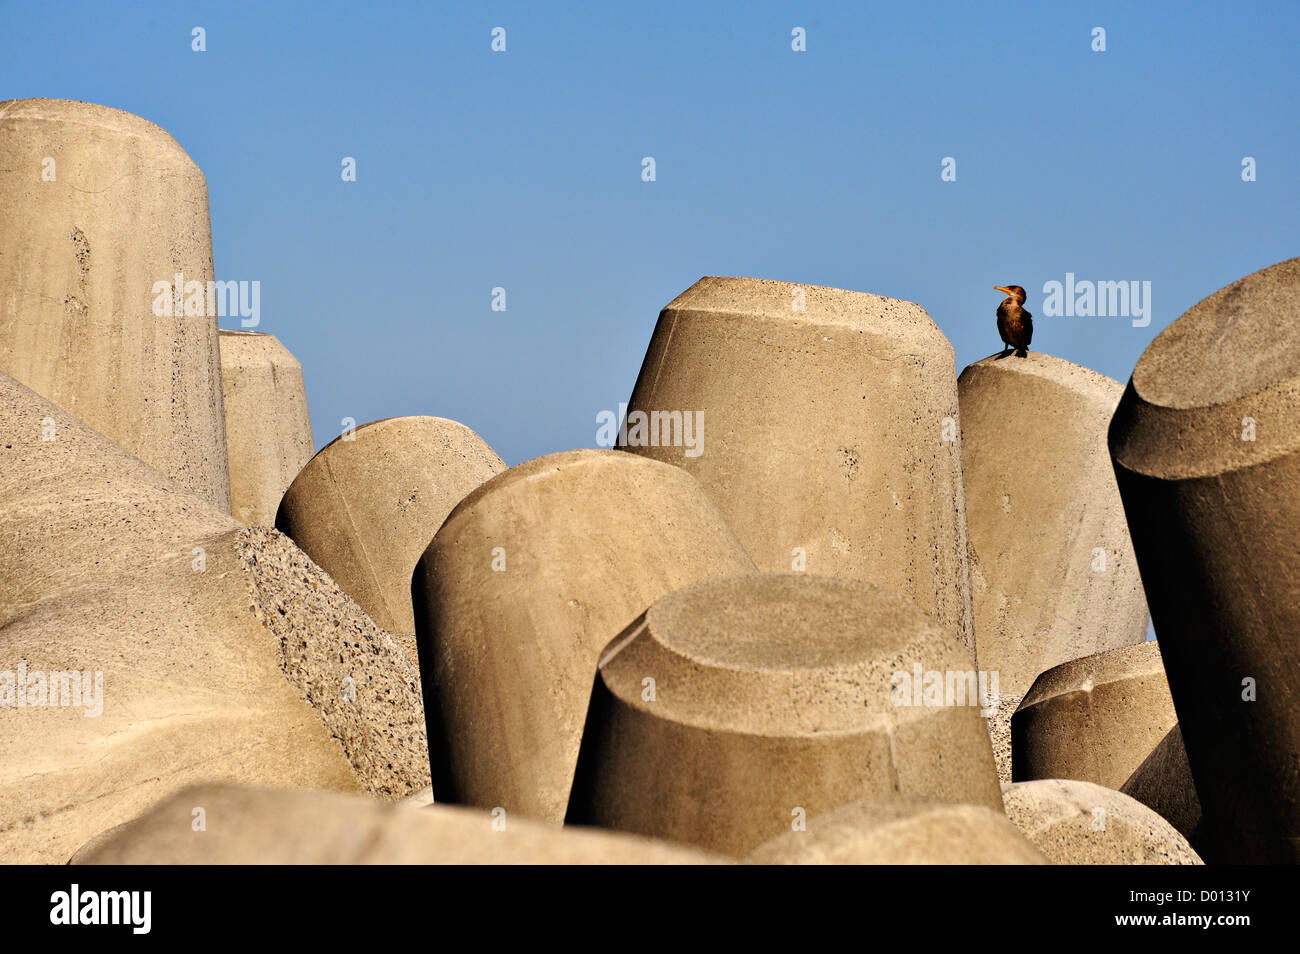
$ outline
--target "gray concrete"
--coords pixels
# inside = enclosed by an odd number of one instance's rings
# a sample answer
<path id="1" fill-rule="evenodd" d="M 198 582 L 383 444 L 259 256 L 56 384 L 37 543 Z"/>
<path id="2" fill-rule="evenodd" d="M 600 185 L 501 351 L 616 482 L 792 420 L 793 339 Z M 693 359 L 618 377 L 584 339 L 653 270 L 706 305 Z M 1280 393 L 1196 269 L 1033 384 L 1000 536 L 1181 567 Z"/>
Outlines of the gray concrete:
<path id="1" fill-rule="evenodd" d="M 1141 357 L 1111 425 L 1110 448 L 1156 629 L 1161 634 L 1165 667 L 1203 814 L 1208 861 L 1239 863 L 1300 861 L 1300 603 L 1296 591 L 1300 573 L 1300 344 L 1300 258 L 1252 274 L 1204 299 L 1158 335 Z"/>
<path id="2" fill-rule="evenodd" d="M 206 181 L 196 164 L 166 131 L 135 115 L 101 106 L 64 100 L 34 99 L 0 102 L 0 368 L 222 511 L 231 510 L 215 315 L 155 316 L 155 283 L 173 283 L 176 272 L 206 288 L 213 270 Z M 50 167 L 55 179 L 42 178 Z"/>

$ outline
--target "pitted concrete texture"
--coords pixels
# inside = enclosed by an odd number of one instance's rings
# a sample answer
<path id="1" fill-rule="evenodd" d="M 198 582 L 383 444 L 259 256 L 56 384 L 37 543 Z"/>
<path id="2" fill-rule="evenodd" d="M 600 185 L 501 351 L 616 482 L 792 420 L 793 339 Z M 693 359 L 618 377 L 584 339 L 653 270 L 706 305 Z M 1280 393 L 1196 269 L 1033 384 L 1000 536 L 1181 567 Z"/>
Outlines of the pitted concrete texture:
<path id="1" fill-rule="evenodd" d="M 739 857 L 792 826 L 792 818 L 813 817 L 848 803 L 897 792 L 1002 809 L 987 731 L 977 701 L 922 697 L 900 678 L 914 672 L 971 673 L 972 660 L 951 629 L 942 627 L 905 597 L 866 582 L 793 573 L 753 575 L 705 582 L 676 591 L 656 602 L 604 651 L 596 678 L 567 820 L 664 838 Z"/>
<path id="2" fill-rule="evenodd" d="M 909 596 L 974 650 L 956 377 L 952 347 L 920 305 L 859 292 L 757 279 L 704 277 L 662 310 L 629 405 L 627 434 L 618 443 L 631 452 L 679 466 L 699 479 L 762 571 L 797 571 L 874 582 Z M 685 415 L 679 443 L 669 414 L 689 415 L 697 448 L 685 447 Z M 638 413 L 648 417 L 640 433 Z"/>
<path id="3" fill-rule="evenodd" d="M 1006 815 L 1053 864 L 1146 865 L 1198 865 L 1203 863 L 1184 837 L 1170 823 L 1144 805 L 1122 793 L 1087 781 L 1053 779 L 1014 783 L 1002 786 Z"/>
<path id="4" fill-rule="evenodd" d="M 0 101 L 0 361 L 0 371 L 15 378 L 164 473 L 220 511 L 229 512 L 230 500 L 215 312 L 155 315 L 155 300 L 172 305 L 173 291 L 158 294 L 156 283 L 174 283 L 176 274 L 205 296 L 213 271 L 206 182 L 199 168 L 166 131 L 136 115 L 87 103 L 46 99 Z"/>
<path id="5" fill-rule="evenodd" d="M 966 506 L 972 556 L 971 575 L 978 657 L 982 669 L 998 672 L 999 712 L 989 723 L 1001 779 L 1009 780 L 1013 773 L 1009 720 L 1038 674 L 1068 661 L 1118 647 L 1139 644 L 1145 639 L 1148 621 L 1145 599 L 1107 449 L 1106 430 L 1123 388 L 1118 382 L 1088 369 L 1037 351 L 1026 357 L 988 358 L 966 367 L 959 380 Z"/>
<path id="6" fill-rule="evenodd" d="M 229 460 L 232 516 L 246 525 L 273 526 L 279 503 L 288 487 L 315 452 L 301 365 L 274 335 L 255 332 L 222 330 L 219 336 L 227 448 Z"/>
<path id="7" fill-rule="evenodd" d="M 1179 727 L 1176 723 L 1122 785 L 1120 791 L 1150 807 L 1173 825 L 1200 853 L 1203 839 L 1199 830 L 1202 812 Z"/>
<path id="8" fill-rule="evenodd" d="M 618 864 L 622 865 L 717 864 L 727 861 L 687 847 L 614 833 L 552 826 L 477 809 L 438 805 L 414 811 L 400 805 L 329 792 L 273 790 L 229 785 L 205 785 L 185 788 L 142 817 L 95 837 L 73 856 L 71 864 L 108 865 L 189 864 L 404 864 L 505 865 Z M 204 830 L 195 830 L 201 818 Z"/>
<path id="9" fill-rule="evenodd" d="M 333 576 L 337 583 L 381 625 L 395 633 L 415 632 L 411 595 L 411 578 L 417 562 L 451 510 L 466 494 L 505 469 L 505 464 L 475 432 L 454 421 L 433 417 L 398 417 L 366 424 L 328 444 L 302 469 L 284 496 L 275 525 Z"/>
<path id="10" fill-rule="evenodd" d="M 416 674 L 398 648 L 325 575 L 277 533 L 246 529 L 8 376 L 0 375 L 0 678 L 0 853 L 4 861 L 61 863 L 92 834 L 131 818 L 187 784 L 213 779 L 362 791 L 398 798 L 427 784 L 427 758 Z M 355 687 L 355 701 L 344 704 L 345 675 Z"/>
<path id="11" fill-rule="evenodd" d="M 420 560 L 412 585 L 431 751 L 434 793 L 439 802 L 455 802 L 558 822 L 564 817 L 593 679 L 602 649 L 657 598 L 700 579 L 755 572 L 754 565 L 699 485 L 683 470 L 613 450 L 577 450 L 546 456 L 512 468 L 472 492 L 451 513 Z"/>
<path id="12" fill-rule="evenodd" d="M 1085 657 L 1050 669 L 1036 679 L 1012 720 L 1014 781 L 1057 778 L 1085 780 L 1118 790 L 1177 722 L 1157 642 L 1150 641 Z"/>
<path id="13" fill-rule="evenodd" d="M 758 864 L 839 865 L 852 864 L 887 865 L 1043 865 L 1049 862 L 1002 813 L 982 806 L 957 804 L 906 796 L 895 796 L 851 803 L 806 821 L 805 829 L 788 831 L 759 846 L 746 860 Z"/>
<path id="14" fill-rule="evenodd" d="M 1300 358 L 1300 261 L 1298 257 L 1249 275 L 1198 303 L 1157 336 L 1139 360 L 1110 428 L 1110 448 L 1155 626 L 1165 637 L 1161 649 L 1186 751 L 1202 807 L 1206 857 L 1213 863 L 1294 863 L 1300 860 L 1300 646 L 1300 601 L 1296 597 L 1300 566 Z"/>

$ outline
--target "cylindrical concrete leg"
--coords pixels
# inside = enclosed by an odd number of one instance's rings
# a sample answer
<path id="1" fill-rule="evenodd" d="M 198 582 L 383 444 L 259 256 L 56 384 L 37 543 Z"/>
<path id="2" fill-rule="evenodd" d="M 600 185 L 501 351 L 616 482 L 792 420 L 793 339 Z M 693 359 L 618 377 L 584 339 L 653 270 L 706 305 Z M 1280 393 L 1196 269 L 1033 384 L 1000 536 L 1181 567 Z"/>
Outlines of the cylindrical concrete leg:
<path id="1" fill-rule="evenodd" d="M 1043 673 L 1032 685 L 1012 719 L 1013 765 L 1015 781 L 1056 778 L 1088 781 L 1118 790 L 1177 722 L 1157 643 L 1153 641 L 1101 653 L 1059 665 Z"/>
<path id="2" fill-rule="evenodd" d="M 0 364 L 1 369 L 223 511 L 229 512 L 230 500 L 219 366 L 216 311 L 207 307 L 213 270 L 206 182 L 200 170 L 170 135 L 159 127 L 130 113 L 80 102 L 36 99 L 0 102 Z M 177 275 L 181 275 L 181 312 L 175 308 Z"/>
<path id="3" fill-rule="evenodd" d="M 594 676 L 602 648 L 656 599 L 680 587 L 710 577 L 754 572 L 753 564 L 699 485 L 682 470 L 615 451 L 583 450 L 550 455 L 522 464 L 487 482 L 455 507 L 421 559 L 412 582 L 435 798 L 562 822 Z"/>
<path id="4" fill-rule="evenodd" d="M 221 373 L 230 479 L 232 515 L 244 524 L 272 526 L 284 492 L 315 452 L 301 365 L 274 335 L 255 332 L 220 330 Z"/>
<path id="5" fill-rule="evenodd" d="M 1257 272 L 1204 299 L 1163 331 L 1142 354 L 1111 425 L 1110 447 L 1162 653 L 1184 743 L 1201 802 L 1207 856 L 1212 863 L 1300 862 L 1300 503 L 1300 257 Z"/>
<path id="6" fill-rule="evenodd" d="M 1119 792 L 1087 781 L 1052 779 L 1016 783 L 1003 786 L 1006 815 L 1054 864 L 1145 865 L 1198 865 L 1203 863 L 1184 837 L 1170 823 L 1143 804 Z"/>
<path id="7" fill-rule="evenodd" d="M 920 305 L 858 292 L 753 279 L 707 277 L 698 282 L 662 310 L 638 379 L 618 446 L 683 468 L 701 481 L 762 571 L 800 571 L 877 583 L 908 596 L 974 649 L 955 368 L 952 347 Z"/>
<path id="8" fill-rule="evenodd" d="M 754 864 L 906 865 L 1046 865 L 1048 859 L 1000 812 L 981 806 L 944 802 L 908 796 L 895 796 L 851 803 L 809 820 L 807 831 L 788 831 L 762 845 L 745 859 Z"/>
<path id="9" fill-rule="evenodd" d="M 1120 791 L 1150 807 L 1168 821 L 1187 838 L 1199 854 L 1204 854 L 1202 833 L 1200 825 L 1202 813 L 1198 796 L 1179 727 L 1176 723 L 1160 742 L 1122 785 Z"/>
<path id="10" fill-rule="evenodd" d="M 449 513 L 466 494 L 505 469 L 505 464 L 478 434 L 458 422 L 434 417 L 399 417 L 366 424 L 326 445 L 297 475 L 281 501 L 275 525 L 336 579 L 338 583 L 378 624 L 393 633 L 414 633 L 415 626 L 411 602 L 411 576 L 418 560 Z"/>
<path id="11" fill-rule="evenodd" d="M 789 573 L 757 575 L 702 583 L 673 593 L 653 605 L 606 649 L 597 675 L 567 820 L 666 838 L 737 856 L 836 807 L 873 796 L 899 792 L 1001 809 L 1000 794 L 970 656 L 951 630 L 940 627 L 909 600 L 869 583 Z"/>
<path id="12" fill-rule="evenodd" d="M 1030 352 L 1028 357 L 988 358 L 967 367 L 959 378 L 966 505 L 972 556 L 971 575 L 978 657 L 981 668 L 999 673 L 1000 712 L 989 722 L 1001 778 L 1006 782 L 1012 774 L 1009 722 L 1020 700 L 1039 674 L 1066 661 L 1144 641 L 1147 625 L 1145 599 L 1106 445 L 1106 429 L 1123 388 L 1118 382 L 1085 368 L 1042 353 Z"/>

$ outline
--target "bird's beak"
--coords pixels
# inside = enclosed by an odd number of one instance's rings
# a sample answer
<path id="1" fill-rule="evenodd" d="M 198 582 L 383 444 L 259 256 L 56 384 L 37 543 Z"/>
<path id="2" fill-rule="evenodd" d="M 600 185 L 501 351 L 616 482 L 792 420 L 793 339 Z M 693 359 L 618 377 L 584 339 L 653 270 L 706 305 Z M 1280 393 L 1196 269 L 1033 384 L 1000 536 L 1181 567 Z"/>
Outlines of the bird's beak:
<path id="1" fill-rule="evenodd" d="M 995 290 L 997 290 L 1002 292 L 1009 296 L 1012 296 L 1012 293 L 1009 288 L 1001 286 L 995 286 Z"/>

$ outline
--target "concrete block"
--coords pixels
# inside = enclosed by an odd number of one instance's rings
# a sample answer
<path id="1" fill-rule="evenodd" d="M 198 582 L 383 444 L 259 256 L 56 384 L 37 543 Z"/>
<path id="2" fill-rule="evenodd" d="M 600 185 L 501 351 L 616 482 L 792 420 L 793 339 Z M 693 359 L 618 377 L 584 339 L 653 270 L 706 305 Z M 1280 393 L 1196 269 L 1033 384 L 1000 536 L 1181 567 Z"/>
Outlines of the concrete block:
<path id="1" fill-rule="evenodd" d="M 1146 603 L 1106 445 L 1106 430 L 1123 388 L 1118 382 L 1083 367 L 1035 351 L 1026 357 L 989 358 L 966 367 L 959 380 L 966 506 L 972 556 L 971 573 L 978 660 L 983 669 L 998 672 L 999 712 L 990 723 L 1000 775 L 1005 782 L 1013 776 L 1009 722 L 1024 694 L 1039 674 L 1067 661 L 1144 641 L 1147 628 Z"/>
<path id="2" fill-rule="evenodd" d="M 1012 720 L 1014 781 L 1055 778 L 1084 780 L 1118 790 L 1177 723 L 1158 646 L 1154 641 L 1096 654 L 1057 666 L 1041 674 L 1026 694 Z"/>
<path id="3" fill-rule="evenodd" d="M 462 807 L 437 806 L 413 810 L 400 805 L 329 792 L 273 790 L 229 785 L 201 785 L 178 792 L 144 816 L 95 837 L 73 856 L 71 864 L 106 865 L 197 864 L 210 865 L 312 864 L 553 865 L 575 864 L 666 865 L 727 863 L 693 849 L 620 834 L 580 829 L 556 829 L 544 824 Z M 193 829 L 201 816 L 206 830 Z"/>
<path id="4" fill-rule="evenodd" d="M 290 484 L 315 453 L 301 364 L 272 334 L 222 329 L 219 335 L 224 412 L 229 465 L 232 516 L 246 525 L 273 526 L 280 501 Z"/>
<path id="5" fill-rule="evenodd" d="M 134 817 L 189 783 L 217 780 L 361 791 L 397 799 L 428 784 L 427 748 L 416 673 L 398 647 L 285 537 L 266 528 L 245 528 L 5 374 L 0 374 L 0 538 L 0 611 L 0 860 L 11 863 L 61 863 L 93 834 Z"/>
<path id="6" fill-rule="evenodd" d="M 205 292 L 213 273 L 206 181 L 197 165 L 165 130 L 133 114 L 87 103 L 46 99 L 0 101 L 0 371 L 33 389 L 220 510 L 229 512 L 230 500 L 215 313 L 155 316 L 156 283 L 197 282 Z M 173 293 L 161 296 L 169 306 Z"/>
<path id="7" fill-rule="evenodd" d="M 602 649 L 657 598 L 700 579 L 754 572 L 753 564 L 695 479 L 679 469 L 618 451 L 578 450 L 546 456 L 512 468 L 473 491 L 451 513 L 419 561 L 412 584 L 420 662 L 429 726 L 434 793 L 438 799 L 558 822 L 564 817 L 593 679 Z"/>
<path id="8" fill-rule="evenodd" d="M 864 582 L 792 573 L 756 575 L 701 583 L 661 598 L 619 636 L 601 656 L 567 820 L 660 837 L 740 858 L 777 835 L 844 804 L 893 792 L 1002 809 L 986 726 L 976 700 L 939 697 L 930 705 L 902 688 L 899 672 L 974 673 L 970 656 L 955 635 L 898 594 Z"/>
<path id="9" fill-rule="evenodd" d="M 505 470 L 505 464 L 475 432 L 455 421 L 435 417 L 417 416 L 385 419 L 362 426 L 324 447 L 298 474 L 283 497 L 276 524 L 337 581 L 377 623 L 395 633 L 413 633 L 415 629 L 411 600 L 411 577 L 417 561 L 457 502 L 487 479 Z"/>
<path id="10" fill-rule="evenodd" d="M 619 444 L 634 453 L 679 466 L 698 479 L 763 572 L 799 571 L 878 583 L 911 598 L 974 650 L 955 367 L 952 347 L 920 305 L 858 292 L 756 279 L 705 277 L 662 310 L 629 405 L 627 434 Z M 686 447 L 664 439 L 664 415 L 680 411 L 694 423 L 695 451 Z M 648 416 L 644 435 L 636 431 L 638 413 Z"/>
<path id="11" fill-rule="evenodd" d="M 789 831 L 761 845 L 746 860 L 754 864 L 856 865 L 1046 865 L 1048 859 L 1000 812 L 981 806 L 950 803 L 914 797 L 898 796 L 854 802 L 809 820 L 806 831 Z"/>
<path id="12" fill-rule="evenodd" d="M 1184 837 L 1160 815 L 1130 797 L 1091 782 L 1055 779 L 1030 781 L 1004 785 L 1003 793 L 1006 815 L 1053 864 L 1144 865 L 1198 865 L 1203 863 Z"/>
<path id="13" fill-rule="evenodd" d="M 1201 808 L 1211 863 L 1294 863 L 1300 860 L 1300 604 L 1300 399 L 1300 259 L 1291 259 L 1247 276 L 1198 303 L 1158 335 L 1139 360 L 1110 427 L 1110 448 L 1162 654 Z"/>

